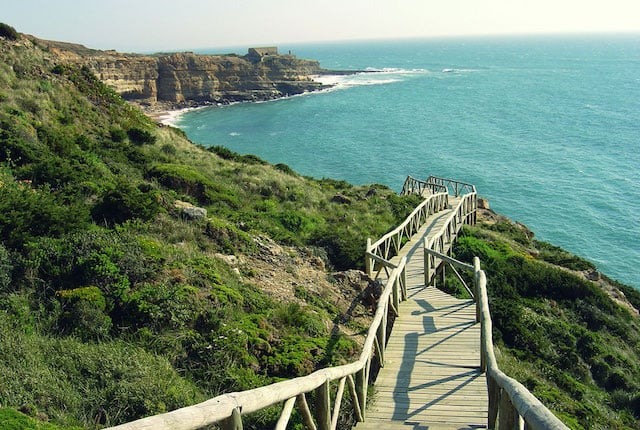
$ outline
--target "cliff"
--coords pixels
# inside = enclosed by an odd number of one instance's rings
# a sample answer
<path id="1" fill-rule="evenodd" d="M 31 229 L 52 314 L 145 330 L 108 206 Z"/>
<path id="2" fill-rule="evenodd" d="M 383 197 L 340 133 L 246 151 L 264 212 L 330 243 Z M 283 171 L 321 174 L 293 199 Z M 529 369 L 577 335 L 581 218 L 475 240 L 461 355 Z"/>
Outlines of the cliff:
<path id="1" fill-rule="evenodd" d="M 318 61 L 300 59 L 292 55 L 271 54 L 260 57 L 231 55 L 202 55 L 189 52 L 147 55 L 121 53 L 114 51 L 102 51 L 90 49 L 81 45 L 59 42 L 38 40 L 39 44 L 43 45 L 61 62 L 85 65 L 100 79 L 124 98 L 149 108 L 182 107 L 240 101 L 261 101 L 321 89 L 323 84 L 313 81 L 312 76 L 322 72 Z"/>
<path id="2" fill-rule="evenodd" d="M 0 37 L 0 313 L 0 428 L 11 427 L 6 417 L 26 420 L 16 409 L 38 418 L 20 428 L 53 428 L 53 424 L 98 428 L 193 404 L 225 391 L 240 391 L 306 373 L 321 366 L 348 361 L 358 352 L 357 334 L 364 332 L 371 308 L 358 303 L 368 290 L 329 278 L 328 267 L 357 268 L 364 262 L 364 237 L 379 237 L 402 220 L 419 202 L 377 185 L 356 187 L 340 180 L 303 178 L 284 165 L 271 166 L 256 157 L 239 155 L 220 147 L 209 150 L 191 144 L 176 128 L 158 126 L 78 66 L 56 67 L 61 55 L 98 56 L 97 52 L 77 45 L 65 51 L 44 50 L 22 36 L 16 41 Z M 640 292 L 595 274 L 592 265 L 551 245 L 535 241 L 530 230 L 483 210 L 478 228 L 466 230 L 454 252 L 464 262 L 478 255 L 487 269 L 495 337 L 503 370 L 520 381 L 573 428 L 640 428 L 640 318 Z M 188 219 L 177 208 L 177 200 L 207 208 L 205 219 Z M 251 428 L 274 428 L 270 413 L 256 417 Z M 154 56 L 128 56 L 142 67 Z"/>

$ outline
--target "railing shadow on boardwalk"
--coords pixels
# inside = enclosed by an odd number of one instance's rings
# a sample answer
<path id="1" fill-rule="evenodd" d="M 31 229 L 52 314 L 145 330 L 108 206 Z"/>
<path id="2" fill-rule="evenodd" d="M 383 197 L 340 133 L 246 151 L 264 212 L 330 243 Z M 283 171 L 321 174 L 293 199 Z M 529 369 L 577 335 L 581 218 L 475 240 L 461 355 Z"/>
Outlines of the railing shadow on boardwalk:
<path id="1" fill-rule="evenodd" d="M 396 378 L 395 389 L 393 394 L 394 410 L 391 416 L 391 420 L 410 424 L 412 419 L 429 408 L 439 403 L 444 403 L 482 375 L 477 365 L 473 366 L 457 365 L 445 362 L 436 362 L 422 358 L 426 353 L 469 329 L 476 324 L 468 321 L 437 328 L 432 313 L 449 309 L 453 312 L 466 307 L 473 306 L 472 302 L 463 303 L 436 308 L 424 299 L 418 299 L 414 301 L 423 309 L 410 312 L 412 316 L 422 315 L 422 333 L 412 332 L 406 334 L 404 338 L 404 349 L 399 371 Z M 415 384 L 411 379 L 415 366 L 420 363 L 434 365 L 449 369 L 460 369 L 460 373 L 456 373 L 448 376 L 434 379 L 428 382 Z M 433 387 L 437 387 L 450 382 L 458 382 L 455 386 L 447 390 L 430 401 L 417 408 L 411 408 L 410 393 Z M 447 332 L 455 330 L 426 348 L 419 349 L 420 338 L 424 338 L 437 333 Z M 480 428 L 484 426 L 476 426 Z"/>
<path id="2" fill-rule="evenodd" d="M 416 315 L 422 315 L 423 333 L 406 334 L 406 346 L 402 352 L 403 375 L 412 373 L 418 365 L 430 362 L 454 371 L 438 375 L 433 379 L 410 386 L 411 377 L 406 378 L 408 389 L 415 390 L 441 385 L 440 389 L 419 401 L 415 410 L 411 410 L 408 394 L 398 394 L 400 407 L 396 406 L 392 414 L 403 420 L 398 424 L 404 429 L 430 429 L 417 419 L 420 412 L 445 400 L 486 375 L 488 396 L 487 428 L 516 428 L 525 425 L 533 430 L 568 429 L 523 386 L 500 371 L 495 358 L 491 336 L 492 330 L 486 287 L 486 276 L 477 257 L 472 265 L 456 261 L 446 254 L 464 224 L 476 224 L 477 195 L 474 186 L 449 179 L 430 177 L 424 182 L 408 176 L 403 188 L 403 194 L 412 193 L 426 197 L 401 225 L 373 243 L 367 239 L 365 263 L 367 274 L 387 279 L 359 359 L 351 363 L 318 370 L 308 375 L 245 391 L 225 394 L 194 405 L 117 426 L 117 430 L 192 430 L 216 424 L 223 430 L 242 429 L 243 416 L 277 404 L 283 405 L 275 430 L 285 430 L 295 408 L 307 429 L 335 430 L 343 405 L 349 405 L 349 411 L 344 411 L 369 429 L 384 429 L 393 423 L 390 419 L 365 421 L 369 388 L 375 378 L 371 367 L 384 366 L 391 323 L 399 314 L 400 303 L 430 284 L 429 280 L 444 263 L 474 271 L 474 289 L 472 293 L 476 302 L 476 320 L 481 322 L 480 351 L 481 362 L 479 369 L 446 362 L 447 354 L 431 360 L 424 355 L 433 347 L 421 348 L 420 341 L 427 331 L 436 336 L 450 330 L 460 334 L 470 329 L 472 324 L 452 324 L 438 329 L 432 313 L 448 309 L 447 315 L 471 306 L 471 302 L 437 308 L 425 301 L 420 303 Z M 419 273 L 415 263 L 408 267 L 407 257 L 418 259 L 415 255 L 422 246 L 429 257 L 423 256 L 425 280 L 421 286 L 407 286 L 407 272 Z M 445 221 L 441 230 L 433 223 L 426 226 L 434 237 L 428 241 L 416 240 L 403 256 L 403 246 L 413 239 L 430 220 Z M 467 405 L 449 405 L 446 418 L 464 415 Z M 483 426 L 453 424 L 466 429 Z M 342 402 L 348 392 L 351 402 Z"/>

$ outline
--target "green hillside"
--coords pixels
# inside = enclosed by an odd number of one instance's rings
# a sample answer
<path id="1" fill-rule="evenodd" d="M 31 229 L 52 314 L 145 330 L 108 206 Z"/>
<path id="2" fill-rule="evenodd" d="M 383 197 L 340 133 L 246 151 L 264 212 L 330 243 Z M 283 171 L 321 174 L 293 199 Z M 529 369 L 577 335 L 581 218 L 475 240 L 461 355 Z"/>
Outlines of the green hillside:
<path id="1" fill-rule="evenodd" d="M 332 276 L 331 271 L 363 268 L 366 237 L 378 237 L 401 221 L 419 201 L 415 198 L 399 197 L 389 188 L 378 185 L 356 187 L 338 180 L 303 178 L 284 165 L 271 165 L 251 155 L 240 155 L 220 147 L 207 149 L 190 143 L 181 131 L 157 125 L 97 80 L 86 68 L 58 63 L 38 42 L 0 27 L 0 428 L 98 428 L 188 405 L 225 392 L 247 389 L 354 358 L 372 308 L 361 304 L 364 286 L 343 281 L 354 276 Z M 461 259 L 479 254 L 487 268 L 503 365 L 576 427 L 639 427 L 639 318 L 616 304 L 595 285 L 541 261 L 566 264 L 567 254 L 548 245 L 535 244 L 543 250 L 531 258 L 531 239 L 491 227 L 471 230 L 457 248 Z M 246 423 L 247 428 L 259 428 L 273 421 L 274 411 L 267 410 Z M 183 210 L 190 205 L 208 210 L 206 217 L 190 216 Z M 637 309 L 640 299 L 636 291 L 619 285 Z"/>
<path id="2" fill-rule="evenodd" d="M 596 273 L 591 263 L 550 244 L 533 240 L 533 234 L 526 227 L 494 214 L 483 218 L 477 227 L 467 229 L 454 248 L 456 258 L 468 262 L 478 255 L 487 274 L 487 286 L 494 329 L 494 341 L 498 346 L 498 362 L 505 372 L 522 383 L 571 428 L 584 429 L 640 428 L 640 317 L 640 292 L 604 277 L 595 283 L 584 276 Z M 448 287 L 455 292 L 461 288 L 450 278 Z"/>

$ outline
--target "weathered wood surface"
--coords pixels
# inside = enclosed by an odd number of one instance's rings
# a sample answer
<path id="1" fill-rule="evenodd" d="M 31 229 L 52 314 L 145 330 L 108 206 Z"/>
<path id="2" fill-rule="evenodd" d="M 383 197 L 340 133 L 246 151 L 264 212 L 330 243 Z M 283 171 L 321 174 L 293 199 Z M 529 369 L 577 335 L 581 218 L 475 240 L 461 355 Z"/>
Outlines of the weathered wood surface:
<path id="1" fill-rule="evenodd" d="M 472 302 L 455 300 L 435 290 L 440 264 L 445 262 L 460 269 L 470 270 L 470 264 L 452 260 L 447 255 L 463 224 L 476 224 L 477 195 L 474 186 L 447 179 L 431 177 L 425 182 L 408 178 L 403 191 L 429 195 L 401 225 L 374 243 L 367 239 L 366 258 L 367 273 L 372 274 L 377 264 L 376 279 L 388 277 L 382 293 L 359 360 L 349 364 L 319 370 L 309 375 L 246 391 L 225 394 L 195 405 L 113 427 L 120 430 L 166 429 L 179 430 L 196 429 L 216 423 L 223 429 L 242 429 L 242 416 L 279 403 L 283 405 L 276 429 L 285 429 L 296 405 L 307 429 L 335 430 L 346 385 L 351 401 L 352 411 L 360 429 L 480 429 L 483 416 L 491 429 L 497 423 L 500 429 L 524 425 L 532 430 L 567 429 L 564 425 L 522 385 L 498 370 L 493 350 L 485 276 L 476 257 L 473 262 L 474 282 L 473 295 L 477 302 L 475 312 L 469 312 Z M 369 411 L 373 416 L 364 424 L 369 383 L 373 380 L 371 370 L 373 361 L 383 369 L 376 383 L 377 401 Z M 393 332 L 401 335 L 389 338 L 394 315 L 400 318 Z M 478 370 L 478 350 L 477 337 L 478 327 L 475 321 L 480 321 L 480 365 Z M 481 371 L 486 371 L 489 399 L 487 403 L 485 387 Z M 314 391 L 313 413 L 305 397 Z M 446 188 L 452 194 L 429 194 Z M 409 297 L 409 302 L 400 306 Z"/>
<path id="2" fill-rule="evenodd" d="M 425 288 L 423 247 L 424 237 L 419 234 L 408 243 L 403 254 L 407 257 L 407 284 L 408 300 L 399 305 L 400 316 L 396 320 L 385 351 L 385 366 L 380 371 L 374 385 L 375 390 L 366 413 L 366 421 L 357 425 L 356 430 L 394 428 L 397 424 L 407 425 L 403 428 L 453 429 L 464 428 L 484 428 L 487 422 L 488 406 L 487 388 L 485 375 L 480 371 L 480 326 L 476 321 L 476 310 L 474 300 L 459 300 L 433 287 Z M 452 212 L 445 211 L 433 216 L 424 228 L 424 234 L 438 233 Z M 458 203 L 453 198 L 452 207 Z"/>

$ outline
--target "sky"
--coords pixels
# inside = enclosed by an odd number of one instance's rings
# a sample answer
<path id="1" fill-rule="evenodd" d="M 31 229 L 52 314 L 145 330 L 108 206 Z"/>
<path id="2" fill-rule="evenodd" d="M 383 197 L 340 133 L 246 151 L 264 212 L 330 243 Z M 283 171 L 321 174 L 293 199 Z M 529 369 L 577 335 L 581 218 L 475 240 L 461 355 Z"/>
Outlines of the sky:
<path id="1" fill-rule="evenodd" d="M 484 35 L 519 34 L 629 32 L 640 33 L 640 0 L 314 0 L 4 0 L 0 0 L 0 21 L 11 25 L 21 32 L 45 39 L 79 43 L 95 49 L 114 49 L 126 52 L 168 51 L 223 47 L 264 46 L 312 42 Z"/>

